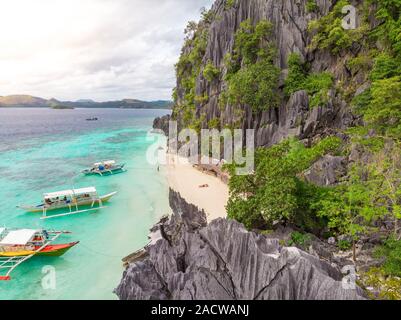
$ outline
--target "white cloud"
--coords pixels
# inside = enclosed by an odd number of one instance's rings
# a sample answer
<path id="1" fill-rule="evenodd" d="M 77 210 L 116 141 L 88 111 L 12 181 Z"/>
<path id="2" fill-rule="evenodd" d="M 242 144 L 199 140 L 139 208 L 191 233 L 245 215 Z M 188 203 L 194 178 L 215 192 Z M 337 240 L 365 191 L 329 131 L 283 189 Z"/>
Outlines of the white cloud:
<path id="1" fill-rule="evenodd" d="M 153 99 L 169 99 L 175 83 L 174 74 L 174 65 L 178 59 L 184 36 L 183 31 L 188 21 L 199 19 L 201 6 L 209 7 L 214 0 L 26 0 L 1 0 L 0 10 L 0 95 L 19 94 L 29 94 L 49 98 L 54 97 L 65 100 L 71 100 L 89 98 L 101 101 L 126 98 Z"/>

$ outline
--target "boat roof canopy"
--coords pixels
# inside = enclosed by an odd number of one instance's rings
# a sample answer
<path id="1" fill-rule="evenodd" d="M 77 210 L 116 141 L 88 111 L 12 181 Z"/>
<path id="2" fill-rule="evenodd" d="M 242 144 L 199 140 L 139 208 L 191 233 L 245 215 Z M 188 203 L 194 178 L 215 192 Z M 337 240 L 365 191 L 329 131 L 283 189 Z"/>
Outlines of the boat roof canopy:
<path id="1" fill-rule="evenodd" d="M 11 231 L 1 240 L 0 245 L 25 245 L 29 243 L 38 231 L 39 230 L 26 229 L 23 229 L 19 230 Z"/>
<path id="2" fill-rule="evenodd" d="M 44 198 L 46 199 L 50 199 L 59 198 L 61 197 L 87 194 L 96 194 L 97 192 L 96 188 L 94 187 L 87 187 L 89 188 L 85 188 L 70 190 L 66 190 L 52 193 L 48 193 L 44 194 Z"/>
<path id="3" fill-rule="evenodd" d="M 114 160 L 109 160 L 107 161 L 99 162 L 94 164 L 94 166 L 109 165 L 115 165 L 116 163 L 116 161 Z"/>

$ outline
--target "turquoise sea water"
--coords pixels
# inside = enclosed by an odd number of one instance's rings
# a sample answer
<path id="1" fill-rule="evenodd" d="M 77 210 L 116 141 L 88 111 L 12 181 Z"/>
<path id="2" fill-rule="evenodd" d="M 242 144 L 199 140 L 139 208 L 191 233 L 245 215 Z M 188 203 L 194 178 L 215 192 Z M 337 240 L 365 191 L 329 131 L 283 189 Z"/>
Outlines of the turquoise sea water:
<path id="1" fill-rule="evenodd" d="M 0 225 L 12 228 L 41 228 L 72 231 L 71 235 L 62 236 L 59 242 L 67 243 L 77 241 L 81 243 L 59 258 L 36 257 L 17 268 L 12 275 L 12 282 L 0 282 L 0 299 L 116 299 L 113 291 L 121 278 L 123 270 L 121 259 L 147 243 L 148 230 L 162 215 L 168 212 L 168 190 L 165 178 L 157 169 L 146 161 L 146 151 L 153 141 L 147 137 L 154 118 L 168 112 L 159 110 L 82 109 L 70 110 L 30 109 L 0 109 Z M 40 220 L 40 214 L 24 213 L 15 207 L 19 204 L 39 204 L 42 193 L 95 185 L 100 194 L 119 191 L 104 210 L 51 220 Z M 126 163 L 129 172 L 109 177 L 85 177 L 78 173 L 95 161 L 113 159 Z M 42 287 L 43 266 L 52 266 L 56 272 L 56 289 L 50 289 Z M 94 116 L 98 117 L 99 121 L 89 122 L 84 119 Z"/>

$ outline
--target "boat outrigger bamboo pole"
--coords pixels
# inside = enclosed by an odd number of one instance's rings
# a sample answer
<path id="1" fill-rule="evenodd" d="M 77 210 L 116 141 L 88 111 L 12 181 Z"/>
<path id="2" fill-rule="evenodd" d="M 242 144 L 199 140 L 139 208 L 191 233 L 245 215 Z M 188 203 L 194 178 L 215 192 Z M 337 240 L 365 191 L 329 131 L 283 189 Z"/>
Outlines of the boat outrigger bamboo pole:
<path id="1" fill-rule="evenodd" d="M 87 212 L 92 212 L 101 209 L 105 208 L 102 206 L 100 207 L 99 207 L 83 210 L 75 211 L 67 213 L 61 214 L 51 215 L 44 217 L 41 218 L 41 220 L 50 219 L 58 218 L 67 216 L 74 215 Z"/>
<path id="2" fill-rule="evenodd" d="M 11 257 L 0 264 L 0 268 L 9 269 L 5 275 L 0 277 L 0 280 L 4 280 L 7 281 L 11 280 L 10 275 L 17 267 L 34 256 L 60 237 L 63 233 L 56 233 L 54 237 L 51 239 L 45 242 L 41 247 L 34 251 L 34 253 L 28 256 L 22 258 L 16 257 Z"/>

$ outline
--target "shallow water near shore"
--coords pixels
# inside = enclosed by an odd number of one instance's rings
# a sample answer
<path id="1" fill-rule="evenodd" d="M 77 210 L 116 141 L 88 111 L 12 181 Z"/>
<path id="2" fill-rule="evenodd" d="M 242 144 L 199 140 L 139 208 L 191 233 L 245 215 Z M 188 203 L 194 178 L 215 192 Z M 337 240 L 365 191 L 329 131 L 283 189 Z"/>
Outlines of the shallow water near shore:
<path id="1" fill-rule="evenodd" d="M 84 109 L 68 110 L 31 109 L 0 109 L 0 225 L 12 228 L 41 228 L 72 231 L 72 235 L 64 235 L 58 242 L 66 243 L 76 241 L 81 242 L 60 258 L 36 257 L 18 267 L 13 273 L 11 282 L 0 282 L 0 299 L 117 299 L 112 290 L 119 284 L 123 270 L 121 259 L 147 243 L 148 230 L 160 217 L 168 212 L 168 188 L 166 179 L 157 169 L 146 161 L 146 151 L 153 142 L 148 136 L 154 118 L 169 113 L 164 110 Z M 39 219 L 41 214 L 24 213 L 15 207 L 19 204 L 39 204 L 42 193 L 89 186 L 95 186 L 100 194 L 119 191 L 104 210 L 44 221 Z M 95 161 L 113 159 L 126 163 L 128 172 L 108 177 L 86 177 L 78 173 Z M 51 283 L 46 275 L 53 267 L 55 271 L 55 288 L 47 288 Z M 100 121 L 85 121 L 91 117 L 98 117 Z"/>

